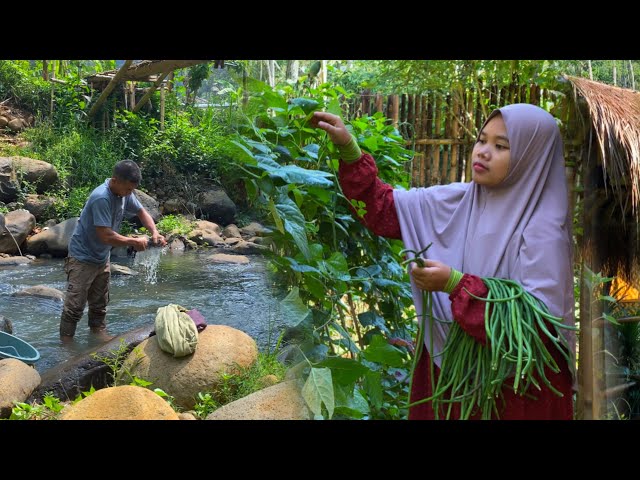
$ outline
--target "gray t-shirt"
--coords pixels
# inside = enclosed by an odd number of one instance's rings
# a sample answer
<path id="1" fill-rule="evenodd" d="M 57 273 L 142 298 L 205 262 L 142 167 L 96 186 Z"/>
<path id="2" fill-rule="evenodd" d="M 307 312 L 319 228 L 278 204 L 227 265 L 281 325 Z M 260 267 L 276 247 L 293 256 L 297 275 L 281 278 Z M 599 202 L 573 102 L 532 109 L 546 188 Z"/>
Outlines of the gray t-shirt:
<path id="1" fill-rule="evenodd" d="M 69 255 L 81 261 L 98 264 L 105 264 L 109 259 L 112 246 L 101 242 L 98 238 L 95 227 L 109 227 L 116 232 L 119 231 L 124 215 L 131 216 L 136 215 L 142 206 L 134 193 L 124 197 L 119 197 L 112 193 L 109 187 L 110 177 L 104 183 L 92 191 L 82 211 L 69 244 Z"/>

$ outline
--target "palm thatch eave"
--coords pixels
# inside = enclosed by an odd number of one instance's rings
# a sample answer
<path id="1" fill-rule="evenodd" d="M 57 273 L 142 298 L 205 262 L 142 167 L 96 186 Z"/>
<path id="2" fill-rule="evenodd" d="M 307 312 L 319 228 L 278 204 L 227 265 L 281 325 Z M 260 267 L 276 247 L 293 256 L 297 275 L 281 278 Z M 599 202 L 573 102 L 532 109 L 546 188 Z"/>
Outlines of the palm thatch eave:
<path id="1" fill-rule="evenodd" d="M 606 184 L 610 185 L 617 200 L 624 212 L 630 200 L 633 213 L 637 223 L 639 219 L 640 189 L 640 93 L 636 91 L 608 85 L 582 78 L 564 76 L 572 84 L 576 103 L 578 95 L 584 99 L 588 107 L 592 129 L 598 144 Z"/>

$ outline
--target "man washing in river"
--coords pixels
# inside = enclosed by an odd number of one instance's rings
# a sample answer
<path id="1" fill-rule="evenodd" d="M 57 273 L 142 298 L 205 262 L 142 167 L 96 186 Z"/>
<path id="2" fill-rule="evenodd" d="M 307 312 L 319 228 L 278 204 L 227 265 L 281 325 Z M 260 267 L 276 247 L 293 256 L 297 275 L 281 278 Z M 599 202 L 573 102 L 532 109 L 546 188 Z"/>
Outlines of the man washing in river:
<path id="1" fill-rule="evenodd" d="M 118 233 L 125 214 L 137 215 L 143 225 L 151 234 L 151 245 L 166 246 L 166 240 L 158 231 L 152 217 L 143 207 L 133 192 L 141 182 L 141 173 L 137 164 L 130 160 L 122 160 L 114 166 L 113 175 L 91 193 L 83 209 L 70 241 L 68 255 L 65 261 L 65 271 L 68 284 L 60 324 L 60 335 L 62 340 L 69 340 L 74 336 L 77 324 L 83 314 L 85 305 L 89 305 L 88 324 L 92 333 L 104 333 L 106 326 L 106 308 L 109 300 L 110 258 L 111 248 L 115 246 L 131 246 L 137 251 L 146 250 L 149 238 L 129 238 Z"/>

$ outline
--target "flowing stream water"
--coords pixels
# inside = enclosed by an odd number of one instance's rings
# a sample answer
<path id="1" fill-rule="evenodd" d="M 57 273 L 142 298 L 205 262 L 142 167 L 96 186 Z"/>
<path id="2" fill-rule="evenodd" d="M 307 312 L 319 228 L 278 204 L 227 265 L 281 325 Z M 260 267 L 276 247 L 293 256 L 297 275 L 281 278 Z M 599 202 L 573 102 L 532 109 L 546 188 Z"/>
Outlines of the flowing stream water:
<path id="1" fill-rule="evenodd" d="M 285 324 L 279 306 L 279 300 L 285 296 L 271 280 L 266 266 L 268 261 L 258 256 L 251 256 L 249 265 L 211 263 L 207 259 L 211 252 L 168 253 L 166 249 L 152 248 L 136 255 L 133 259 L 125 257 L 112 257 L 112 262 L 129 267 L 140 274 L 134 276 L 112 275 L 107 320 L 107 335 L 118 335 L 153 322 L 158 308 L 173 303 L 200 310 L 208 324 L 228 325 L 243 331 L 255 339 L 261 350 L 274 345 Z M 93 350 L 105 341 L 104 337 L 89 333 L 86 311 L 78 325 L 74 341 L 65 345 L 59 339 L 59 321 L 62 308 L 62 302 L 36 297 L 15 297 L 11 294 L 33 285 L 43 285 L 65 291 L 66 281 L 62 259 L 37 259 L 31 265 L 0 267 L 0 314 L 12 320 L 15 335 L 36 347 L 42 356 L 35 366 L 40 373 L 78 354 Z"/>

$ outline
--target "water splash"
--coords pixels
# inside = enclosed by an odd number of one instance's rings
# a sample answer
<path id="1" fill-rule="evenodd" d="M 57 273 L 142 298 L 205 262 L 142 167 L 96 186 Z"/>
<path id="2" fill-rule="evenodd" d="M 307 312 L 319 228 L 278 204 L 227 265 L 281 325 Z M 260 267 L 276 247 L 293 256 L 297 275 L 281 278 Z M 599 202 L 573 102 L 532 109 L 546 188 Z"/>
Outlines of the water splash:
<path id="1" fill-rule="evenodd" d="M 157 272 L 161 255 L 166 255 L 167 247 L 160 248 L 154 247 L 136 253 L 133 264 L 134 267 L 141 267 L 137 269 L 144 275 L 146 283 L 151 284 L 157 284 Z"/>

